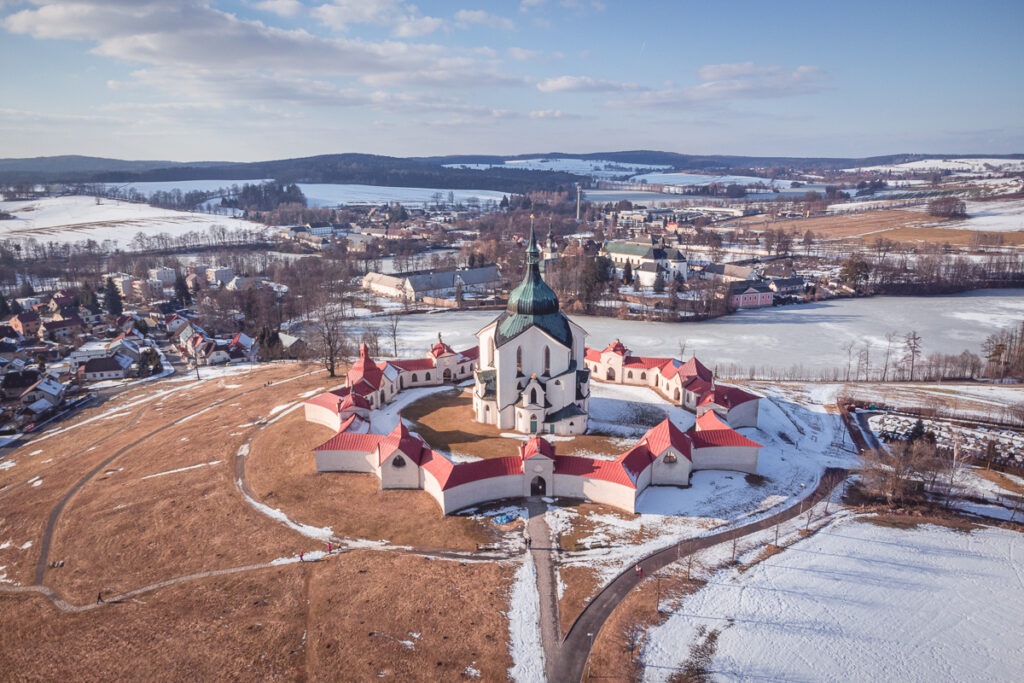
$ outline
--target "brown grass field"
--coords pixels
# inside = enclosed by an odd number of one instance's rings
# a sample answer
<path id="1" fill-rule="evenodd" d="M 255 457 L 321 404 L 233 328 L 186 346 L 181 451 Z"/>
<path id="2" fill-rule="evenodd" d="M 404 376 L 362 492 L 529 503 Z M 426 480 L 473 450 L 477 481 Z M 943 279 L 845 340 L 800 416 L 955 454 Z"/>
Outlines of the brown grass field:
<path id="1" fill-rule="evenodd" d="M 975 231 L 944 227 L 946 220 L 927 215 L 924 211 L 905 209 L 881 209 L 872 211 L 795 219 L 766 220 L 762 215 L 739 220 L 739 224 L 754 230 L 775 229 L 802 235 L 810 229 L 818 239 L 837 240 L 856 240 L 869 243 L 880 237 L 898 242 L 917 243 L 949 244 L 955 246 L 968 246 Z M 1007 246 L 1024 246 L 1024 231 L 999 233 Z"/>
<path id="2" fill-rule="evenodd" d="M 402 413 L 404 418 L 417 422 L 416 431 L 430 444 L 439 450 L 482 458 L 513 456 L 518 453 L 518 440 L 501 437 L 502 430 L 490 425 L 478 423 L 472 420 L 472 389 L 464 389 L 460 393 L 446 392 L 429 396 L 407 406 Z M 618 455 L 626 450 L 622 439 L 588 434 L 574 437 L 571 441 L 559 441 L 554 444 L 560 455 L 595 454 L 610 456 Z"/>
<path id="3" fill-rule="evenodd" d="M 45 571 L 44 584 L 73 605 L 92 605 L 98 591 L 108 597 L 189 575 L 266 563 L 322 546 L 255 510 L 235 489 L 235 453 L 253 436 L 245 472 L 258 499 L 301 523 L 331 527 L 337 536 L 439 548 L 470 549 L 501 534 L 495 526 L 465 517 L 443 517 L 431 497 L 417 491 L 379 493 L 376 481 L 365 475 L 316 476 L 311 448 L 329 436 L 324 428 L 304 422 L 301 407 L 289 413 L 282 407 L 302 404 L 303 394 L 338 384 L 310 365 L 287 363 L 258 367 L 255 371 L 202 381 L 174 378 L 136 387 L 54 425 L 4 457 L 15 466 L 0 471 L 0 571 L 5 585 L 32 585 L 47 519 L 78 483 L 57 520 L 47 560 L 65 563 Z M 484 680 L 504 680 L 509 666 L 507 609 L 512 572 L 505 563 L 451 561 L 393 552 L 354 551 L 334 554 L 324 561 L 256 568 L 225 575 L 203 576 L 148 590 L 117 604 L 71 613 L 62 612 L 37 593 L 0 593 L 0 676 L 4 679 L 135 679 L 258 678 L 371 680 L 380 674 L 448 680 L 462 678 L 468 666 L 480 670 Z"/>

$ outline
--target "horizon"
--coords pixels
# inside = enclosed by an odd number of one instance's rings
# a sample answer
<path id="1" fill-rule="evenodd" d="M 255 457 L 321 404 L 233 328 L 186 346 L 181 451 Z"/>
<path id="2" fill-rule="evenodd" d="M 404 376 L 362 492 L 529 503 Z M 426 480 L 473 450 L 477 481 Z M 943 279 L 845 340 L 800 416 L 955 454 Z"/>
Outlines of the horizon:
<path id="1" fill-rule="evenodd" d="M 498 9 L 448 1 L 411 4 L 394 0 L 182 0 L 178 3 L 39 0 L 0 0 L 0 56 L 21 68 L 4 71 L 8 97 L 0 112 L 5 158 L 77 155 L 132 160 L 245 162 L 350 153 L 404 157 L 469 155 L 517 156 L 551 148 L 568 155 L 594 153 L 595 149 L 655 150 L 694 155 L 864 158 L 891 154 L 1006 155 L 1024 151 L 1024 94 L 1012 86 L 1024 49 L 1015 33 L 1024 20 L 1024 6 L 992 1 L 979 8 L 918 2 L 896 7 L 881 3 L 858 4 L 857 11 L 802 2 L 781 9 L 743 1 L 726 17 L 705 6 L 630 5 L 592 0 L 523 0 Z"/>

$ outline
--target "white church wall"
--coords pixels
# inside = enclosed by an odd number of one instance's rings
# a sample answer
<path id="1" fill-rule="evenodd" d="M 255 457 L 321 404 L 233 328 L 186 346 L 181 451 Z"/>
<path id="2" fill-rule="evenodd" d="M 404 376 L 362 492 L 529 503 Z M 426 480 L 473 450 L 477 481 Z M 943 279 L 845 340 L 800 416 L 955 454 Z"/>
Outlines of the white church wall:
<path id="1" fill-rule="evenodd" d="M 666 452 L 658 457 L 651 466 L 651 485 L 669 485 L 688 486 L 691 470 L 691 462 L 674 448 L 669 448 Z M 666 462 L 665 458 L 670 454 L 675 456 L 675 462 Z"/>
<path id="2" fill-rule="evenodd" d="M 323 450 L 316 452 L 316 467 L 318 472 L 328 472 L 332 471 L 345 472 L 361 472 L 366 473 L 375 472 L 375 467 L 369 462 L 365 451 L 338 450 Z"/>
<path id="3" fill-rule="evenodd" d="M 336 432 L 340 429 L 340 418 L 337 412 L 326 407 L 307 402 L 304 405 L 305 421 L 312 422 L 324 426 Z"/>
<path id="4" fill-rule="evenodd" d="M 380 472 L 382 488 L 389 489 L 420 489 L 420 482 L 419 467 L 410 458 L 400 451 L 396 451 L 383 462 L 380 467 Z"/>
<path id="5" fill-rule="evenodd" d="M 757 473 L 758 447 L 723 446 L 720 447 L 695 448 L 692 453 L 694 471 L 714 469 L 738 471 L 753 474 Z"/>
<path id="6" fill-rule="evenodd" d="M 758 424 L 758 412 L 759 400 L 750 400 L 735 406 L 726 413 L 726 419 L 730 426 L 734 428 L 752 427 L 756 428 Z"/>

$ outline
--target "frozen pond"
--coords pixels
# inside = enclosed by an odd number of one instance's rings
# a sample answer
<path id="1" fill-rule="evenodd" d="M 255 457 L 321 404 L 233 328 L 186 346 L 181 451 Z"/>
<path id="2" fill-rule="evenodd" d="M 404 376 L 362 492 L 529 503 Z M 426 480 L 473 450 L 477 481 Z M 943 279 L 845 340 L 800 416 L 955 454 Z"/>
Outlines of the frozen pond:
<path id="1" fill-rule="evenodd" d="M 977 353 L 985 337 L 1001 328 L 1024 321 L 1024 289 L 984 290 L 957 295 L 926 297 L 880 297 L 838 300 L 741 312 L 718 320 L 696 323 L 655 323 L 582 316 L 571 316 L 588 331 L 588 346 L 602 348 L 617 337 L 637 354 L 660 356 L 679 356 L 680 341 L 686 343 L 686 356 L 696 352 L 707 366 L 732 363 L 787 368 L 799 363 L 809 368 L 833 368 L 845 364 L 846 353 L 842 347 L 850 341 L 874 343 L 873 357 L 880 358 L 884 350 L 886 332 L 895 331 L 901 335 L 913 329 L 921 336 L 925 354 L 933 352 L 958 353 L 967 348 Z M 496 311 L 450 312 L 403 317 L 400 328 L 400 352 L 406 357 L 423 353 L 442 331 L 446 342 L 459 349 L 475 345 L 475 333 L 497 315 Z"/>

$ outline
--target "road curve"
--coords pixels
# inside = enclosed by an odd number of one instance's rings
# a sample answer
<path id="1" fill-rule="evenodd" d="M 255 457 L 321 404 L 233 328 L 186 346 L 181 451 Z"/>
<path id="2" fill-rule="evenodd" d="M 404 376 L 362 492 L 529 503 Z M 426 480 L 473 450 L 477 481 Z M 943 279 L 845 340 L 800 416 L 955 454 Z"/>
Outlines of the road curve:
<path id="1" fill-rule="evenodd" d="M 607 619 L 619 604 L 643 579 L 637 576 L 633 567 L 629 567 L 603 588 L 583 610 L 572 625 L 561 644 L 549 663 L 550 681 L 578 681 L 582 679 L 586 662 L 589 656 L 592 642 L 588 634 L 593 633 L 595 639 Z M 769 529 L 778 523 L 792 519 L 827 497 L 847 476 L 847 469 L 827 468 L 815 489 L 800 501 L 785 509 L 750 524 L 734 528 L 715 534 L 689 539 L 662 549 L 642 559 L 639 563 L 646 577 L 685 556 L 716 545 Z"/>

